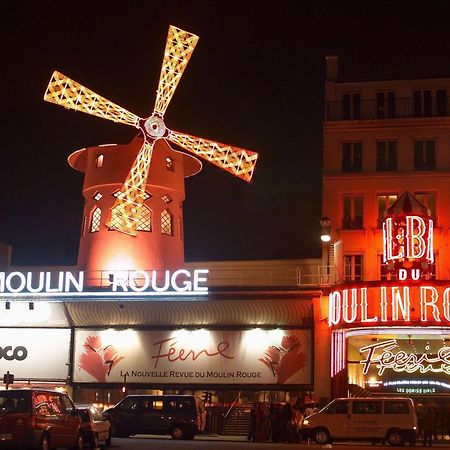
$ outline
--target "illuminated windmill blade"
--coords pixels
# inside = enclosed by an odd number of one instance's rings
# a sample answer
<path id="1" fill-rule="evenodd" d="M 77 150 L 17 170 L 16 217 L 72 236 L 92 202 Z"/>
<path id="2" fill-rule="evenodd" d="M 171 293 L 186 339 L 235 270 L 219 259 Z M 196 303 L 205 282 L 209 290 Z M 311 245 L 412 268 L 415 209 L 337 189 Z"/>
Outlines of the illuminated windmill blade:
<path id="1" fill-rule="evenodd" d="M 85 87 L 56 70 L 52 75 L 43 100 L 63 106 L 66 108 L 71 109 L 117 122 L 137 127 L 140 118 L 123 108 L 100 96 L 91 90 Z"/>
<path id="2" fill-rule="evenodd" d="M 153 113 L 163 117 L 179 82 L 194 50 L 196 44 L 199 38 L 193 34 L 170 25 L 167 39 L 157 92 L 157 96 Z"/>
<path id="3" fill-rule="evenodd" d="M 107 226 L 112 229 L 135 236 L 137 233 L 137 229 L 139 218 L 139 211 L 143 204 L 145 195 L 145 187 L 148 175 L 153 150 L 153 146 L 155 141 L 149 142 L 144 141 L 144 143 L 140 150 L 132 167 L 123 185 L 111 210 L 111 215 L 110 220 Z"/>
<path id="4" fill-rule="evenodd" d="M 208 161 L 238 177 L 246 181 L 250 181 L 252 177 L 258 156 L 259 155 L 255 152 L 225 144 L 204 139 L 181 133 L 171 130 L 166 138 L 171 142 L 178 145 L 183 148 Z"/>

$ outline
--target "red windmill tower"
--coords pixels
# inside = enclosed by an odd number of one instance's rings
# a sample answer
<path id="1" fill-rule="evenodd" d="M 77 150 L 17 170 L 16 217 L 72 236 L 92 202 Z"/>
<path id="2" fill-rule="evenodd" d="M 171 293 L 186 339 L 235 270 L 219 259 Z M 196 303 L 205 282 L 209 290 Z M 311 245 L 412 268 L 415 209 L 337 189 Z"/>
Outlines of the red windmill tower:
<path id="1" fill-rule="evenodd" d="M 86 148 L 69 155 L 69 163 L 72 167 L 85 173 L 83 192 L 85 200 L 83 227 L 78 258 L 78 267 L 88 272 L 91 279 L 99 277 L 96 271 L 146 269 L 158 270 L 181 268 L 184 262 L 184 249 L 182 231 L 182 203 L 185 197 L 184 178 L 198 172 L 201 168 L 199 157 L 246 181 L 251 181 L 258 154 L 254 152 L 168 129 L 164 122 L 164 115 L 198 40 L 197 36 L 170 25 L 168 34 L 153 113 L 147 118 L 141 118 L 56 71 L 52 75 L 44 99 L 49 102 L 137 128 L 142 133 L 127 145 L 110 145 Z M 171 149 L 169 142 L 187 150 L 190 154 Z"/>

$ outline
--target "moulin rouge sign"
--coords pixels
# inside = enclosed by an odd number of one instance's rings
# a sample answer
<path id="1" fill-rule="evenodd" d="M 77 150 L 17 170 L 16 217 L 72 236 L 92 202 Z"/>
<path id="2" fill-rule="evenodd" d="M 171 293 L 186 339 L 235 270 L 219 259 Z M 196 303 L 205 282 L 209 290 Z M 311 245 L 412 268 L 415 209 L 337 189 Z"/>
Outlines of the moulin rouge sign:
<path id="1" fill-rule="evenodd" d="M 424 324 L 432 323 L 446 325 L 450 323 L 450 287 L 429 281 L 430 275 L 430 264 L 434 263 L 433 250 L 433 223 L 431 219 L 423 214 L 417 215 L 399 214 L 385 219 L 383 226 L 383 235 L 384 247 L 383 260 L 387 264 L 388 280 L 387 285 L 365 286 L 339 289 L 329 293 L 329 311 L 328 322 L 329 326 L 353 324 L 376 324 L 385 325 L 392 322 L 399 323 L 409 323 L 416 322 Z"/>
<path id="2" fill-rule="evenodd" d="M 381 325 L 386 325 L 392 322 L 409 324 L 415 322 L 426 324 L 432 323 L 442 325 L 450 325 L 450 287 L 428 285 L 422 286 L 395 286 L 366 287 L 337 290 L 329 294 L 329 311 L 328 322 L 329 326 L 352 324 Z"/>
<path id="3" fill-rule="evenodd" d="M 106 285 L 108 292 L 101 291 L 101 295 L 113 297 L 125 293 L 130 296 L 137 295 L 186 295 L 194 293 L 198 295 L 204 295 L 208 293 L 208 287 L 204 285 L 207 280 L 208 269 L 198 269 L 191 271 L 181 269 L 173 272 L 167 271 L 146 271 L 142 270 L 122 271 L 108 271 Z M 90 292 L 89 286 L 85 286 L 85 275 L 83 271 L 75 272 L 68 271 L 50 272 L 23 272 L 15 271 L 10 273 L 0 272 L 0 297 L 19 296 L 31 296 L 42 295 L 46 297 L 80 296 L 99 295 L 99 291 Z"/>

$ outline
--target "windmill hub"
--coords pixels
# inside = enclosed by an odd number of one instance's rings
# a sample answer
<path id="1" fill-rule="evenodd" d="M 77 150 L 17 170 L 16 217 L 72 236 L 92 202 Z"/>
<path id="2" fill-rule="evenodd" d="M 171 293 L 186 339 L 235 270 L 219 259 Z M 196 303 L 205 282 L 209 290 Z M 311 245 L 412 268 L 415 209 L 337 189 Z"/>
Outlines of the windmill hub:
<path id="1" fill-rule="evenodd" d="M 145 121 L 144 126 L 145 131 L 150 137 L 155 139 L 163 137 L 166 131 L 166 129 L 165 125 L 163 121 L 160 117 L 154 115 L 150 117 Z"/>

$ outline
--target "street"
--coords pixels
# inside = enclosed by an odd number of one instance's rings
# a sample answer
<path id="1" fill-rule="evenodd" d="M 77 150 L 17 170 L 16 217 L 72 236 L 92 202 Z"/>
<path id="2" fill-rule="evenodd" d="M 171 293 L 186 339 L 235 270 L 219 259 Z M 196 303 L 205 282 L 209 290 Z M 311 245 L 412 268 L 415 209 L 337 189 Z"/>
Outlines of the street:
<path id="1" fill-rule="evenodd" d="M 192 441 L 177 441 L 172 439 L 168 436 L 160 436 L 156 437 L 144 435 L 140 435 L 129 438 L 113 438 L 111 449 L 126 449 L 130 450 L 139 449 L 164 450 L 178 449 L 187 450 L 209 449 L 214 448 L 225 450 L 235 450 L 252 449 L 259 450 L 290 449 L 294 450 L 311 448 L 316 449 L 329 447 L 320 446 L 314 443 L 288 444 L 273 443 L 269 442 L 265 443 L 253 443 L 242 439 L 244 438 L 217 436 L 219 437 L 205 436 L 198 436 Z M 358 443 L 334 443 L 332 446 L 342 450 L 373 447 L 370 443 Z M 450 448 L 450 440 L 448 441 L 441 441 L 433 445 L 434 448 Z M 375 448 L 383 448 L 380 444 Z M 416 446 L 421 447 L 421 441 Z"/>

